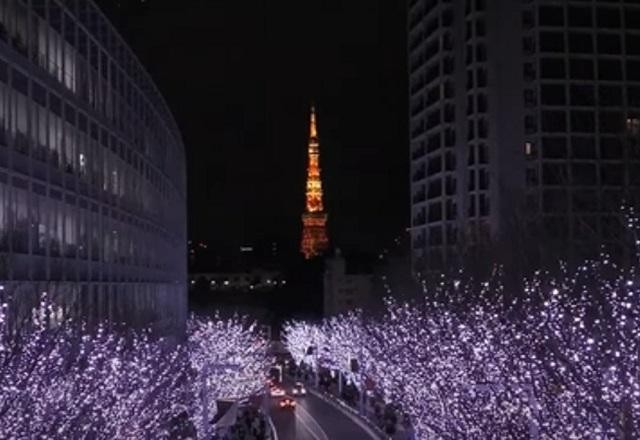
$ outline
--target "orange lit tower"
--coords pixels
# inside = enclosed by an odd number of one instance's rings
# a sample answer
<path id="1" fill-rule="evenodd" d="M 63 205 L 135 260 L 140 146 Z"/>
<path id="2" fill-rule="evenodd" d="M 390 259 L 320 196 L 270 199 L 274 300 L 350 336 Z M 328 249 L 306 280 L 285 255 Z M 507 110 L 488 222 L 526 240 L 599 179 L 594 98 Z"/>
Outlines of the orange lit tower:
<path id="1" fill-rule="evenodd" d="M 324 211 L 322 185 L 319 162 L 319 144 L 317 132 L 315 108 L 312 105 L 310 119 L 310 134 L 308 150 L 309 160 L 307 172 L 306 195 L 306 209 L 302 216 L 303 228 L 301 247 L 301 251 L 306 259 L 310 259 L 321 254 L 327 250 L 329 242 L 326 229 L 327 215 Z"/>

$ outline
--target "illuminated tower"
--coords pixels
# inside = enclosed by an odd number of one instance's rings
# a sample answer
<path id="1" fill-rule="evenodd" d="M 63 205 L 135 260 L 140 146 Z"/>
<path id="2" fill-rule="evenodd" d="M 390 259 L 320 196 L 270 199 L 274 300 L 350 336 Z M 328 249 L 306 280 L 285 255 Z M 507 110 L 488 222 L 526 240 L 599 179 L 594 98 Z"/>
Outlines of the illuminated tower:
<path id="1" fill-rule="evenodd" d="M 328 247 L 328 238 L 326 229 L 327 215 L 324 211 L 322 185 L 319 162 L 319 146 L 316 122 L 315 108 L 312 105 L 310 119 L 310 134 L 308 150 L 309 158 L 306 188 L 306 209 L 302 216 L 303 228 L 301 247 L 301 251 L 306 259 L 310 259 L 323 253 Z"/>

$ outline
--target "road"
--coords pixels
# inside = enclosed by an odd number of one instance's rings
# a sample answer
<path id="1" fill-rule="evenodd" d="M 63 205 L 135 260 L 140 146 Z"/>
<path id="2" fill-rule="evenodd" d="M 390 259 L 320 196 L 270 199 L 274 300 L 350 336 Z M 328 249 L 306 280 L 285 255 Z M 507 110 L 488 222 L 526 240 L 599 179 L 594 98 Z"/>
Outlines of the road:
<path id="1" fill-rule="evenodd" d="M 295 410 L 285 410 L 278 407 L 279 398 L 271 398 L 271 414 L 280 440 L 374 440 L 370 435 L 351 419 L 331 405 L 311 394 L 296 398 L 297 405 Z"/>

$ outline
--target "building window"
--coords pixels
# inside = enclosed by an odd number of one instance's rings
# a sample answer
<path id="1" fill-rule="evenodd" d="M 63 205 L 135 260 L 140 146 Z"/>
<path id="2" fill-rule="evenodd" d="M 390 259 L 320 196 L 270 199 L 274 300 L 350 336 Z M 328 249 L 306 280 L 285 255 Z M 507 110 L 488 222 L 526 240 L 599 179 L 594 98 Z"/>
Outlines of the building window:
<path id="1" fill-rule="evenodd" d="M 590 85 L 570 85 L 570 99 L 571 105 L 576 106 L 595 106 L 595 96 L 594 87 Z"/>
<path id="2" fill-rule="evenodd" d="M 626 37 L 626 50 L 627 54 L 632 55 L 640 55 L 640 35 L 631 34 L 627 33 L 625 39 Z"/>
<path id="3" fill-rule="evenodd" d="M 529 186 L 536 186 L 538 183 L 538 173 L 536 168 L 527 168 L 526 171 L 526 184 Z"/>
<path id="4" fill-rule="evenodd" d="M 593 22 L 592 11 L 591 7 L 584 7 L 570 6 L 567 15 L 570 27 L 585 27 L 589 28 L 593 26 Z"/>
<path id="5" fill-rule="evenodd" d="M 627 94 L 628 104 L 631 106 L 636 107 L 640 107 L 640 87 L 636 86 L 630 86 L 628 87 L 627 88 Z"/>
<path id="6" fill-rule="evenodd" d="M 602 60 L 602 59 L 598 61 L 598 77 L 600 80 L 613 81 L 622 80 L 622 66 L 620 60 Z"/>
<path id="7" fill-rule="evenodd" d="M 525 81 L 532 81 L 536 79 L 536 72 L 535 67 L 533 63 L 525 63 L 523 66 L 523 74 Z"/>
<path id="8" fill-rule="evenodd" d="M 478 44 L 476 47 L 476 62 L 485 62 L 487 59 L 487 51 L 486 47 L 482 44 Z"/>
<path id="9" fill-rule="evenodd" d="M 483 93 L 479 93 L 477 97 L 477 109 L 478 113 L 486 113 L 488 109 L 487 96 Z"/>
<path id="10" fill-rule="evenodd" d="M 588 54 L 593 53 L 593 44 L 592 35 L 589 33 L 585 33 L 571 32 L 569 35 L 569 53 L 583 53 Z"/>
<path id="11" fill-rule="evenodd" d="M 624 129 L 625 119 L 622 113 L 618 112 L 600 112 L 599 117 L 599 128 L 601 133 L 623 134 Z"/>
<path id="12" fill-rule="evenodd" d="M 599 54 L 608 55 L 614 55 L 621 54 L 622 50 L 621 47 L 621 40 L 619 35 L 613 34 L 597 34 L 597 46 Z"/>
<path id="13" fill-rule="evenodd" d="M 566 113 L 563 111 L 542 111 L 542 131 L 551 133 L 556 132 L 566 132 L 567 127 L 566 120 Z"/>
<path id="14" fill-rule="evenodd" d="M 531 29 L 534 25 L 534 20 L 533 13 L 531 10 L 527 10 L 523 12 L 522 17 L 522 23 L 524 28 L 527 29 Z"/>
<path id="15" fill-rule="evenodd" d="M 600 169 L 601 175 L 601 181 L 602 185 L 609 186 L 619 186 L 623 185 L 624 181 L 624 174 L 623 169 L 621 164 L 603 164 Z"/>
<path id="16" fill-rule="evenodd" d="M 569 182 L 567 176 L 567 167 L 565 163 L 544 163 L 542 167 L 542 171 L 543 183 L 546 185 L 567 185 Z"/>
<path id="17" fill-rule="evenodd" d="M 481 194 L 479 197 L 480 207 L 480 211 L 479 216 L 484 217 L 489 216 L 490 210 L 489 198 L 486 194 Z"/>
<path id="18" fill-rule="evenodd" d="M 565 212 L 568 208 L 568 200 L 566 191 L 562 190 L 545 190 L 543 193 L 543 212 L 548 213 L 556 213 Z"/>
<path id="19" fill-rule="evenodd" d="M 571 138 L 571 157 L 574 159 L 584 159 L 588 160 L 596 158 L 596 146 L 593 137 L 581 137 L 575 136 Z"/>
<path id="20" fill-rule="evenodd" d="M 541 103 L 544 105 L 566 105 L 566 99 L 565 86 L 560 84 L 561 85 L 553 84 L 543 84 L 541 87 Z"/>
<path id="21" fill-rule="evenodd" d="M 537 123 L 536 119 L 534 115 L 526 115 L 525 118 L 525 133 L 528 134 L 532 134 L 537 132 Z"/>
<path id="22" fill-rule="evenodd" d="M 542 140 L 542 157 L 546 159 L 559 159 L 566 158 L 568 154 L 567 142 L 565 137 L 544 137 Z"/>
<path id="23" fill-rule="evenodd" d="M 627 134 L 632 136 L 636 136 L 640 135 L 640 119 L 636 118 L 629 118 L 626 120 L 626 124 Z"/>
<path id="24" fill-rule="evenodd" d="M 480 119 L 478 122 L 478 136 L 483 139 L 486 139 L 488 136 L 488 132 L 489 130 L 487 121 L 484 119 Z"/>
<path id="25" fill-rule="evenodd" d="M 600 148 L 601 158 L 607 160 L 621 160 L 623 155 L 623 150 L 622 143 L 620 138 L 616 136 L 617 137 L 600 137 Z"/>
<path id="26" fill-rule="evenodd" d="M 599 28 L 620 28 L 621 24 L 620 12 L 619 8 L 611 8 L 599 7 L 596 12 L 597 26 Z"/>
<path id="27" fill-rule="evenodd" d="M 478 37 L 482 37 L 486 35 L 486 28 L 485 23 L 483 20 L 479 20 L 477 21 L 476 22 L 476 36 Z"/>
<path id="28" fill-rule="evenodd" d="M 559 6 L 543 6 L 538 9 L 539 15 L 539 26 L 564 27 L 564 11 L 563 7 Z"/>
<path id="29" fill-rule="evenodd" d="M 561 53 L 565 52 L 564 39 L 564 34 L 561 32 L 540 32 L 540 51 L 543 52 L 557 53 Z"/>
<path id="30" fill-rule="evenodd" d="M 486 87 L 488 83 L 487 74 L 487 72 L 485 68 L 478 68 L 476 70 L 477 84 L 476 84 L 478 88 Z"/>
<path id="31" fill-rule="evenodd" d="M 595 78 L 594 73 L 594 64 L 592 60 L 586 59 L 570 59 L 569 64 L 570 74 L 570 78 L 579 80 L 583 79 L 588 80 Z"/>
<path id="32" fill-rule="evenodd" d="M 535 52 L 535 40 L 531 37 L 527 37 L 523 38 L 523 52 L 527 55 L 533 55 Z"/>
<path id="33" fill-rule="evenodd" d="M 445 139 L 445 147 L 451 147 L 455 145 L 456 141 L 456 132 L 451 128 L 447 128 L 444 133 Z"/>
<path id="34" fill-rule="evenodd" d="M 622 87 L 616 86 L 599 86 L 598 89 L 598 103 L 602 106 L 618 106 L 622 105 Z"/>
<path id="35" fill-rule="evenodd" d="M 545 58 L 540 61 L 540 66 L 541 78 L 558 79 L 565 79 L 566 73 L 564 59 L 549 58 Z"/>
<path id="36" fill-rule="evenodd" d="M 478 145 L 477 150 L 477 162 L 480 164 L 488 164 L 489 160 L 488 146 L 482 143 Z"/>
<path id="37" fill-rule="evenodd" d="M 488 169 L 483 168 L 479 170 L 479 190 L 488 190 L 489 188 L 489 174 L 487 170 Z"/>
<path id="38" fill-rule="evenodd" d="M 571 131 L 579 133 L 593 133 L 595 130 L 595 116 L 593 112 L 587 111 L 571 111 L 570 115 L 571 121 Z"/>
<path id="39" fill-rule="evenodd" d="M 533 107 L 537 104 L 536 103 L 535 91 L 531 89 L 526 89 L 524 92 L 524 98 L 525 106 L 528 107 Z"/>
<path id="40" fill-rule="evenodd" d="M 476 197 L 475 195 L 471 195 L 469 198 L 469 202 L 468 215 L 470 217 L 475 217 L 476 215 Z"/>

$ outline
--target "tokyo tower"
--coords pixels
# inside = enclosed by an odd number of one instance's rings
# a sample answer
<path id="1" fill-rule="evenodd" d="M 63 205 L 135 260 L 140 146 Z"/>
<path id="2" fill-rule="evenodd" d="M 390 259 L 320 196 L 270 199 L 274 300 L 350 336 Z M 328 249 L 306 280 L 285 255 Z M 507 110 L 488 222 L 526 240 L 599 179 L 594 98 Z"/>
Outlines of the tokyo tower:
<path id="1" fill-rule="evenodd" d="M 306 209 L 302 216 L 303 228 L 301 244 L 301 252 L 307 260 L 323 254 L 327 250 L 329 242 L 326 229 L 327 218 L 328 216 L 323 207 L 323 196 L 321 176 L 321 172 L 319 164 L 319 144 L 317 132 L 316 117 L 315 109 L 312 105 L 310 117 L 310 132 L 308 150 L 308 161 L 306 191 Z"/>

